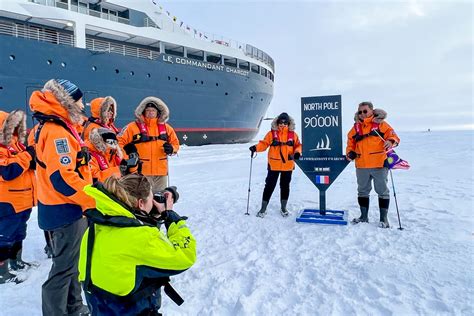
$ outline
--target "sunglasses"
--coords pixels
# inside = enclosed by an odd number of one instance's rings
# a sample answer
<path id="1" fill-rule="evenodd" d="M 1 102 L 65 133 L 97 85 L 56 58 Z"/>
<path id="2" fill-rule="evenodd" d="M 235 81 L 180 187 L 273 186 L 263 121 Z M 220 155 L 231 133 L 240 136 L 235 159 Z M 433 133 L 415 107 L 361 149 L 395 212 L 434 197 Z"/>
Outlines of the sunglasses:
<path id="1" fill-rule="evenodd" d="M 286 121 L 279 121 L 278 124 L 288 125 L 289 123 Z"/>
<path id="2" fill-rule="evenodd" d="M 362 113 L 366 114 L 369 112 L 367 111 L 369 110 L 365 109 L 361 111 L 358 111 L 358 114 L 361 115 Z"/>

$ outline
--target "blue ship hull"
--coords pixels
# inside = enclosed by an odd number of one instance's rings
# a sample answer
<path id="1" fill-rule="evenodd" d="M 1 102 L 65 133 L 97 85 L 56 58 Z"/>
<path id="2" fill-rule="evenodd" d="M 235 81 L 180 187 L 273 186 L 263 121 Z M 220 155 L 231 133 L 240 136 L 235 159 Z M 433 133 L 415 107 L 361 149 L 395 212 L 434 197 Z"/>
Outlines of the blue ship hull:
<path id="1" fill-rule="evenodd" d="M 217 69 L 209 69 L 185 64 L 186 58 L 162 54 L 158 60 L 150 60 L 111 53 L 94 52 L 89 50 L 3 35 L 0 35 L 0 110 L 7 111 L 21 109 L 31 114 L 28 103 L 31 93 L 35 90 L 41 89 L 45 82 L 52 78 L 62 78 L 70 80 L 78 85 L 84 93 L 85 102 L 89 102 L 96 97 L 110 95 L 117 99 L 118 109 L 117 126 L 122 127 L 134 119 L 134 109 L 143 98 L 149 96 L 158 96 L 170 107 L 171 117 L 169 123 L 174 127 L 182 144 L 190 145 L 247 142 L 254 137 L 273 96 L 273 81 L 257 73 L 249 72 L 245 75 L 238 74 L 239 69 L 222 65 Z M 32 127 L 33 121 L 29 120 L 28 125 Z"/>

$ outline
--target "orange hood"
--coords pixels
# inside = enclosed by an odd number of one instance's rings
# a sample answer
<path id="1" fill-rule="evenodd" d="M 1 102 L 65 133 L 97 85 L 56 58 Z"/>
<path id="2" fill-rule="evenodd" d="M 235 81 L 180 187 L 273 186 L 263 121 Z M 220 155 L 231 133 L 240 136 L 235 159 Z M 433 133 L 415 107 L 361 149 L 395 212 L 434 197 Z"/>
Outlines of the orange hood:
<path id="1" fill-rule="evenodd" d="M 90 104 L 91 108 L 91 116 L 94 118 L 98 118 L 101 122 L 105 123 L 106 119 L 106 113 L 111 106 L 113 109 L 114 115 L 112 121 L 114 121 L 117 115 L 117 108 L 115 99 L 110 96 L 108 96 L 103 98 L 101 97 L 93 99 Z"/>

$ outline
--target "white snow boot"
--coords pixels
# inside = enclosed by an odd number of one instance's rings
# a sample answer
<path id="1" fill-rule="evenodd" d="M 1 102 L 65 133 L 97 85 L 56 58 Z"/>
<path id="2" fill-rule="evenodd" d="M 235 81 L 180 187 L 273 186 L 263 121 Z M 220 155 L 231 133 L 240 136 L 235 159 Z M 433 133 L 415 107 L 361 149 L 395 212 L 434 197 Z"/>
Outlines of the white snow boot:
<path id="1" fill-rule="evenodd" d="M 262 218 L 266 215 L 266 209 L 268 205 L 269 201 L 266 201 L 262 200 L 262 204 L 261 208 L 257 214 L 256 216 Z"/>

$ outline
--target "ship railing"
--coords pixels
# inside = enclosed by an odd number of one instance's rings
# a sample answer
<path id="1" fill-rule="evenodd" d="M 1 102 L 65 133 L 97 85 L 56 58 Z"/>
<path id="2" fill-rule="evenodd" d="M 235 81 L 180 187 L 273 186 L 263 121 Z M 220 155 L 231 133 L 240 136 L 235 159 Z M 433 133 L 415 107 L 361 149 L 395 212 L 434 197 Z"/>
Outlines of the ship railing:
<path id="1" fill-rule="evenodd" d="M 0 21 L 0 34 L 23 38 L 56 44 L 70 46 L 74 46 L 74 38 L 73 34 L 64 33 L 58 32 L 54 30 L 41 28 L 34 26 L 23 25 L 19 24 Z"/>
<path id="2" fill-rule="evenodd" d="M 86 7 L 70 4 L 63 2 L 55 0 L 28 0 L 31 2 L 48 6 L 57 7 L 62 9 L 69 10 L 80 13 L 100 18 L 117 22 L 124 24 L 130 24 L 130 20 L 122 17 L 119 17 L 115 15 L 92 10 Z"/>
<path id="3" fill-rule="evenodd" d="M 130 56 L 144 59 L 155 60 L 159 58 L 159 51 L 152 50 L 133 46 L 104 41 L 93 38 L 88 37 L 86 40 L 86 48 L 92 51 L 101 52 L 113 53 L 126 56 Z"/>

